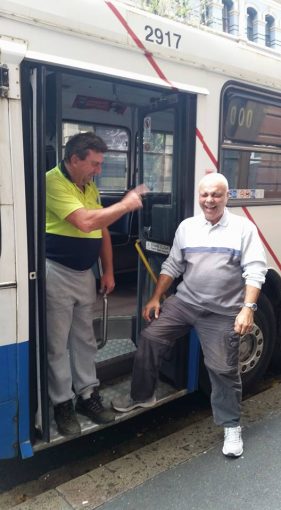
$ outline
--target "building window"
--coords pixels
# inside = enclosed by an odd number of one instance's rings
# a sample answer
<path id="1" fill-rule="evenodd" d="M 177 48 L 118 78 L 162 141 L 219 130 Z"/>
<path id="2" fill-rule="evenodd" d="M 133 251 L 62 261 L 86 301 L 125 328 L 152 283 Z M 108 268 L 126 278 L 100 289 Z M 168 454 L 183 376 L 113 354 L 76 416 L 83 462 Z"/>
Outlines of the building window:
<path id="1" fill-rule="evenodd" d="M 247 36 L 248 40 L 253 41 L 254 41 L 254 37 L 255 29 L 254 25 L 257 18 L 257 13 L 254 8 L 249 7 L 248 9 L 247 7 Z"/>
<path id="2" fill-rule="evenodd" d="M 209 26 L 210 18 L 210 9 L 208 4 L 208 0 L 204 0 L 200 2 L 200 23 L 207 26 L 208 24 Z"/>
<path id="3" fill-rule="evenodd" d="M 231 33 L 231 28 L 230 30 L 231 24 L 231 12 L 233 8 L 233 2 L 230 0 L 223 0 L 222 3 L 223 3 L 222 14 L 222 21 L 223 31 L 227 33 Z"/>
<path id="4" fill-rule="evenodd" d="M 265 18 L 265 45 L 268 47 L 273 47 L 274 45 L 274 29 L 275 21 L 272 15 L 266 15 Z"/>

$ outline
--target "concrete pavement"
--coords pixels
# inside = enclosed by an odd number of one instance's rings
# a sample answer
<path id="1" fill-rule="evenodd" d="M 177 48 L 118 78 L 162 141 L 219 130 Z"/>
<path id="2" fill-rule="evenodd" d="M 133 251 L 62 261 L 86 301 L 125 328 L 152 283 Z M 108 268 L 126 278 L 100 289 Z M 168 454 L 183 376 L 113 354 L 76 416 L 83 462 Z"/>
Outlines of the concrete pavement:
<path id="1" fill-rule="evenodd" d="M 207 510 L 236 510 L 241 509 L 254 510 L 281 510 L 281 430 L 281 390 L 280 383 L 275 383 L 272 388 L 244 401 L 242 415 L 244 446 L 244 455 L 238 459 L 228 459 L 221 454 L 222 440 L 222 430 L 214 426 L 211 417 L 193 424 L 158 441 L 105 465 L 26 502 L 13 507 L 17 510 L 79 510 L 83 509 L 92 510 L 99 507 L 100 510 L 167 510 Z"/>

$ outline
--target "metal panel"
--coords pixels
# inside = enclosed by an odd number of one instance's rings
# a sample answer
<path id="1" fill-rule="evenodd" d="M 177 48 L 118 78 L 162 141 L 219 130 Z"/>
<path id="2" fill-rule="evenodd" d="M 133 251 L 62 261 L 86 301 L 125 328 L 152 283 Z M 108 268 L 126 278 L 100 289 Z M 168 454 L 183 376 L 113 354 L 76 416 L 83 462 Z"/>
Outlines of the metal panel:
<path id="1" fill-rule="evenodd" d="M 0 347 L 0 458 L 10 458 L 17 455 L 17 374 L 16 343 L 8 346 Z"/>
<path id="2" fill-rule="evenodd" d="M 18 382 L 18 440 L 22 458 L 32 457 L 33 453 L 29 437 L 30 432 L 29 411 L 29 342 L 23 342 L 18 345 L 18 378 L 17 376 Z"/>

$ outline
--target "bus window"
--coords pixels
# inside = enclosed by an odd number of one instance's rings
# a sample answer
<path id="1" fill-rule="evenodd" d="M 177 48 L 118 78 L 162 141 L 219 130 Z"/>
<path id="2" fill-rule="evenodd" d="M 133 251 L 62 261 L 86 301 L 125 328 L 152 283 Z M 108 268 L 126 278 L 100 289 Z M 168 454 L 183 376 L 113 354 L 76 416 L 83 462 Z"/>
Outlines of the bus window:
<path id="1" fill-rule="evenodd" d="M 281 106 L 276 102 L 281 100 L 274 96 L 258 94 L 257 92 L 244 91 L 234 87 L 230 87 L 225 90 L 223 97 L 221 136 L 221 150 L 220 165 L 222 173 L 227 177 L 230 185 L 230 199 L 248 199 L 253 200 L 272 199 L 276 201 L 281 199 Z"/>
<path id="2" fill-rule="evenodd" d="M 173 134 L 164 132 L 152 132 L 149 141 L 144 140 L 144 181 L 150 191 L 157 192 L 164 192 L 171 193 L 172 179 L 172 169 L 173 147 Z"/>
<path id="3" fill-rule="evenodd" d="M 223 154 L 222 169 L 229 182 L 229 186 L 233 190 L 237 189 L 242 190 L 255 190 L 255 194 L 251 198 L 281 198 L 281 154 L 270 153 L 266 152 L 262 153 L 260 152 L 236 150 L 225 150 Z"/>
<path id="4" fill-rule="evenodd" d="M 102 192 L 104 190 L 123 191 L 127 189 L 128 172 L 129 164 L 129 131 L 124 128 L 83 123 L 63 122 L 63 148 L 69 137 L 79 132 L 93 131 L 104 140 L 108 147 L 108 151 L 104 156 L 103 170 L 101 175 L 96 177 L 95 180 L 98 187 Z"/>

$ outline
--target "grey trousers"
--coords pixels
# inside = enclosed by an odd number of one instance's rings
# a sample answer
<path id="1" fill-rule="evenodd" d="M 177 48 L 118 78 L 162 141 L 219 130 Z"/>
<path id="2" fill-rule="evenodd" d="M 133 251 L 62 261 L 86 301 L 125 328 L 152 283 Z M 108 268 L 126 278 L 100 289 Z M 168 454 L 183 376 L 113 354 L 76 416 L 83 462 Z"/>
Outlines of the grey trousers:
<path id="1" fill-rule="evenodd" d="M 211 396 L 211 402 L 214 420 L 216 424 L 231 427 L 239 425 L 242 390 L 241 379 L 238 368 L 239 346 L 239 335 L 234 332 L 234 322 L 236 315 L 232 316 L 214 314 L 185 303 L 175 296 L 171 296 L 164 301 L 158 320 L 152 321 L 149 326 L 142 331 L 134 361 L 131 389 L 131 395 L 134 400 L 142 401 L 150 398 L 153 394 L 157 385 L 159 369 L 162 361 L 178 338 L 188 333 L 191 327 L 195 328 L 200 340 L 205 362 L 209 375 L 212 389 Z"/>
<path id="2" fill-rule="evenodd" d="M 77 271 L 47 259 L 46 264 L 46 289 L 47 311 L 47 335 L 48 357 L 48 379 L 49 397 L 54 405 L 64 402 L 74 397 L 73 388 L 76 395 L 81 395 L 85 398 L 89 398 L 95 386 L 99 385 L 96 373 L 95 362 L 97 347 L 93 327 L 94 306 L 96 299 L 96 285 L 95 278 L 91 269 L 84 271 Z"/>

